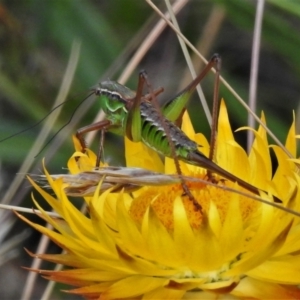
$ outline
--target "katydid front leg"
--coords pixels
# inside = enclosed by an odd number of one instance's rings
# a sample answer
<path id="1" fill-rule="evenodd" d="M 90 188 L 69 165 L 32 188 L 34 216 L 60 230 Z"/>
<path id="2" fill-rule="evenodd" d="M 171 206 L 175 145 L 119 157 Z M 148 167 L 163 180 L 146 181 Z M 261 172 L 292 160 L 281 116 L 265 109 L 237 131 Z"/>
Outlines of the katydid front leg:
<path id="1" fill-rule="evenodd" d="M 99 130 L 101 131 L 101 137 L 100 144 L 97 156 L 96 165 L 97 169 L 100 165 L 101 156 L 103 148 L 104 138 L 105 131 L 112 125 L 112 122 L 108 120 L 104 120 L 99 122 L 85 126 L 77 130 L 76 135 L 81 145 L 83 154 L 86 150 L 87 146 L 85 141 L 83 135 L 89 132 Z"/>

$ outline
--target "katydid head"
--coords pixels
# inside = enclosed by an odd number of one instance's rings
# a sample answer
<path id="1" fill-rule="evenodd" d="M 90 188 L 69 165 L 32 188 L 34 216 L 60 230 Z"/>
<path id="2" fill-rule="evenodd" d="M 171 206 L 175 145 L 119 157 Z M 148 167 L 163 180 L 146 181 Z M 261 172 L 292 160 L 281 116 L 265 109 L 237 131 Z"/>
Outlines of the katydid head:
<path id="1" fill-rule="evenodd" d="M 117 113 L 121 113 L 122 110 L 127 110 L 128 105 L 135 96 L 135 92 L 124 86 L 115 81 L 106 80 L 100 83 L 98 87 L 94 90 L 96 96 L 100 96 L 100 106 L 107 115 L 113 115 Z"/>
<path id="2" fill-rule="evenodd" d="M 100 83 L 98 87 L 94 89 L 94 94 L 99 97 L 99 103 L 100 107 L 106 115 L 106 120 L 108 120 L 112 131 L 118 134 L 124 134 L 124 127 L 127 119 L 128 111 L 131 106 L 136 94 L 135 92 L 124 86 L 115 81 L 108 80 Z"/>

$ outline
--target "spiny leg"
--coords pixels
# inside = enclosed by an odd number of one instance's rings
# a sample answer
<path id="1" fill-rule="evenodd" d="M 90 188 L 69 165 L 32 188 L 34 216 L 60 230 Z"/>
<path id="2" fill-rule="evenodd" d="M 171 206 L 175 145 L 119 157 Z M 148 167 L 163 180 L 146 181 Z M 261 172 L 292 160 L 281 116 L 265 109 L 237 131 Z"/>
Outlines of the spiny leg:
<path id="1" fill-rule="evenodd" d="M 82 148 L 82 152 L 84 153 L 87 147 L 86 143 L 83 137 L 83 135 L 89 132 L 99 130 L 101 131 L 101 135 L 100 146 L 98 152 L 96 163 L 96 167 L 100 166 L 101 155 L 103 147 L 104 139 L 104 134 L 107 129 L 111 126 L 111 121 L 107 120 L 104 120 L 99 122 L 85 126 L 77 130 L 76 135 L 80 143 Z"/>
<path id="2" fill-rule="evenodd" d="M 215 68 L 215 76 L 213 96 L 212 118 L 211 131 L 210 143 L 209 160 L 213 161 L 214 159 L 215 145 L 217 129 L 217 125 L 219 106 L 219 91 L 220 79 L 221 59 L 219 54 L 214 54 L 211 58 L 208 63 L 202 71 L 183 91 L 179 93 L 179 95 L 190 94 L 196 89 L 196 87 L 212 68 Z M 207 172 L 207 176 L 209 180 L 214 181 L 214 178 L 212 174 L 212 171 L 208 169 Z M 182 112 L 179 116 L 181 120 L 184 110 Z M 178 119 L 176 121 L 178 124 Z"/>
<path id="3" fill-rule="evenodd" d="M 197 86 L 210 70 L 214 67 L 219 56 L 218 54 L 214 54 L 208 63 L 198 76 L 189 84 L 175 96 L 168 101 L 161 109 L 165 117 L 172 122 L 176 123 L 177 126 L 180 127 L 182 122 L 182 116 L 185 110 L 192 93 L 194 92 Z"/>
<path id="4" fill-rule="evenodd" d="M 212 119 L 211 130 L 210 145 L 209 158 L 212 162 L 214 160 L 215 150 L 215 145 L 217 132 L 219 105 L 219 93 L 220 79 L 221 59 L 219 55 L 215 54 L 212 58 L 210 62 L 214 66 L 215 70 L 215 77 L 213 95 Z M 210 170 L 207 170 L 207 175 L 209 179 L 213 181 L 213 176 Z"/>
<path id="5" fill-rule="evenodd" d="M 215 78 L 214 85 L 213 98 L 212 119 L 211 129 L 210 148 L 209 159 L 212 160 L 214 159 L 215 145 L 217 129 L 218 116 L 219 106 L 219 95 L 220 75 L 221 63 L 221 59 L 219 55 L 215 54 L 212 59 L 213 59 L 212 64 L 213 62 L 216 73 L 215 71 Z"/>
<path id="6" fill-rule="evenodd" d="M 100 132 L 100 140 L 97 154 L 96 167 L 97 168 L 101 167 L 100 166 L 100 162 L 102 157 L 103 154 L 104 156 L 104 147 L 105 133 L 106 129 L 102 129 Z"/>

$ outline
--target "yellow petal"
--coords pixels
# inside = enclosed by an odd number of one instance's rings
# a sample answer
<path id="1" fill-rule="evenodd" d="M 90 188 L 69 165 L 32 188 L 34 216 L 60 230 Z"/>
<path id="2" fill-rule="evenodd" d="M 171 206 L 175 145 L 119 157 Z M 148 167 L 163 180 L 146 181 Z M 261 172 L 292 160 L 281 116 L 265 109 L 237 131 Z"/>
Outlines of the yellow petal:
<path id="1" fill-rule="evenodd" d="M 267 141 L 263 138 L 256 132 L 254 132 L 255 136 L 255 140 L 249 156 L 250 164 L 251 165 L 260 167 L 261 165 L 264 169 L 259 169 L 255 171 L 255 174 L 259 174 L 263 172 L 263 176 L 264 175 L 266 179 L 271 179 L 272 175 L 272 164 L 270 155 L 268 147 Z M 259 154 L 260 158 L 260 162 L 252 162 L 252 158 L 253 154 L 257 158 Z"/>
<path id="2" fill-rule="evenodd" d="M 223 141 L 229 141 L 234 140 L 234 139 L 230 125 L 229 118 L 228 120 L 228 115 L 224 100 L 222 98 L 220 105 L 219 111 L 218 128 L 218 142 L 219 146 Z"/>
<path id="3" fill-rule="evenodd" d="M 234 141 L 224 141 L 221 143 L 219 143 L 216 156 L 216 162 L 223 168 L 236 176 L 240 178 L 244 178 L 245 181 L 250 181 L 250 167 L 247 156 L 244 150 Z M 243 165 L 243 168 L 239 167 Z"/>
<path id="4" fill-rule="evenodd" d="M 250 276 L 259 280 L 273 282 L 283 284 L 293 284 L 298 285 L 300 281 L 300 269 L 299 264 L 291 263 L 282 261 L 278 261 L 274 260 L 274 261 L 269 260 L 260 265 L 247 273 Z"/>
<path id="5" fill-rule="evenodd" d="M 267 299 L 272 300 L 276 299 L 280 300 L 287 299 L 300 299 L 300 289 L 292 286 L 282 286 L 277 284 L 259 281 L 249 277 L 245 277 L 239 284 L 232 293 L 232 294 L 242 298 L 249 299 Z"/>
<path id="6" fill-rule="evenodd" d="M 180 264 L 181 258 L 177 253 L 175 248 L 174 243 L 170 235 L 165 227 L 156 215 L 154 211 L 150 205 L 148 216 L 148 226 L 147 230 L 144 226 L 142 233 L 144 237 L 147 237 L 146 241 L 149 251 L 152 255 L 153 259 L 158 263 L 172 267 L 176 267 Z"/>
<path id="7" fill-rule="evenodd" d="M 109 289 L 102 294 L 103 299 L 110 299 L 127 298 L 136 296 L 141 295 L 148 292 L 163 286 L 167 284 L 168 280 L 163 278 L 158 278 L 138 276 L 130 276 L 113 284 Z M 139 287 L 138 289 L 135 287 Z"/>
<path id="8" fill-rule="evenodd" d="M 235 258 L 238 254 L 242 252 L 242 247 L 244 242 L 243 238 L 244 238 L 243 230 L 244 228 L 243 224 L 242 215 L 240 211 L 239 195 L 235 193 L 232 193 L 231 200 L 228 208 L 226 217 L 224 222 L 222 228 L 219 238 L 220 246 L 222 248 L 224 255 L 224 261 L 230 261 Z"/>
<path id="9" fill-rule="evenodd" d="M 192 266 L 195 260 L 195 256 L 193 255 L 193 251 L 187 251 L 186 246 L 195 244 L 197 241 L 192 230 L 188 220 L 185 208 L 180 197 L 176 197 L 174 204 L 174 231 L 173 235 L 174 241 L 174 246 L 178 252 L 178 254 L 182 260 L 182 267 L 183 269 L 186 263 L 186 266 Z"/>
<path id="10" fill-rule="evenodd" d="M 264 261 L 278 251 L 278 250 L 284 243 L 287 235 L 290 229 L 291 224 L 289 224 L 279 235 L 275 237 L 271 234 L 272 238 L 271 239 L 265 235 L 265 236 L 268 241 L 264 241 L 264 248 L 260 248 L 260 251 L 255 252 L 254 248 L 252 253 L 249 251 L 242 257 L 240 261 L 233 265 L 231 270 L 228 271 L 223 274 L 226 278 L 226 276 L 232 277 L 230 276 L 235 276 L 241 273 L 246 273 L 251 270 L 263 263 Z"/>
<path id="11" fill-rule="evenodd" d="M 200 227 L 195 233 L 196 241 L 193 247 L 190 251 L 191 251 L 194 258 L 194 270 L 198 272 L 208 272 L 217 269 L 222 265 L 223 259 L 223 252 L 220 245 L 218 240 L 210 227 L 208 222 L 203 222 L 203 226 Z"/>
<path id="12" fill-rule="evenodd" d="M 126 163 L 127 167 L 142 167 L 148 170 L 154 171 L 157 172 L 163 172 L 164 170 L 164 166 L 157 152 L 151 149 L 144 144 L 140 142 L 139 143 L 133 142 L 132 142 L 127 138 L 125 136 L 125 151 Z"/>
<path id="13" fill-rule="evenodd" d="M 182 124 L 181 128 L 189 138 L 193 139 L 195 132 L 189 116 L 186 110 L 182 118 Z"/>
<path id="14" fill-rule="evenodd" d="M 178 300 L 182 299 L 182 296 L 187 292 L 184 290 L 180 290 L 168 288 L 160 287 L 146 293 L 145 294 L 142 299 L 145 300 L 164 299 L 170 299 L 174 300 L 178 299 Z"/>
<path id="15" fill-rule="evenodd" d="M 285 146 L 290 153 L 291 153 L 292 157 L 296 157 L 297 155 L 297 143 L 296 136 L 295 119 L 295 113 L 293 113 L 293 121 L 288 133 L 286 140 Z"/>

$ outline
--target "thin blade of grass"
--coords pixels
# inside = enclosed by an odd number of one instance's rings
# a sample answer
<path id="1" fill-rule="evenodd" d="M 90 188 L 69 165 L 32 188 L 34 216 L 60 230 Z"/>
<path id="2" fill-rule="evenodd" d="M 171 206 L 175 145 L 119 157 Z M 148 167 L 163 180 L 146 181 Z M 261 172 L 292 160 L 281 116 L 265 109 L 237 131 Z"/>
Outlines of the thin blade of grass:
<path id="1" fill-rule="evenodd" d="M 257 6 L 255 20 L 253 39 L 252 47 L 252 51 L 251 66 L 250 73 L 249 96 L 249 106 L 252 111 L 256 113 L 257 99 L 257 93 L 258 71 L 259 67 L 260 45 L 261 37 L 262 25 L 264 6 L 264 0 L 257 1 Z M 248 152 L 250 151 L 252 143 L 254 138 L 254 133 L 251 131 L 247 131 L 247 144 Z M 252 115 L 248 115 L 248 126 L 254 129 L 255 121 Z"/>

